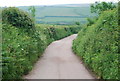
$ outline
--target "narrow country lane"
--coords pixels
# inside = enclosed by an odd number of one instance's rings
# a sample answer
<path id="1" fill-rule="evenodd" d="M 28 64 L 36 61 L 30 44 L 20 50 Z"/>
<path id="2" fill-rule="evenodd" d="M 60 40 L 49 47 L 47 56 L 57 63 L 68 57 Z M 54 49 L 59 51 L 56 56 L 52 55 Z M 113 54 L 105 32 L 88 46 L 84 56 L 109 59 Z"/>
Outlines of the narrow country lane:
<path id="1" fill-rule="evenodd" d="M 33 69 L 28 75 L 24 76 L 25 79 L 94 79 L 94 78 L 88 71 L 84 66 L 80 60 L 72 51 L 72 41 L 76 38 L 77 34 L 73 34 L 75 35 L 72 35 L 63 39 L 56 41 L 50 44 L 45 51 L 43 55 L 43 57 L 41 57 L 35 65 Z"/>

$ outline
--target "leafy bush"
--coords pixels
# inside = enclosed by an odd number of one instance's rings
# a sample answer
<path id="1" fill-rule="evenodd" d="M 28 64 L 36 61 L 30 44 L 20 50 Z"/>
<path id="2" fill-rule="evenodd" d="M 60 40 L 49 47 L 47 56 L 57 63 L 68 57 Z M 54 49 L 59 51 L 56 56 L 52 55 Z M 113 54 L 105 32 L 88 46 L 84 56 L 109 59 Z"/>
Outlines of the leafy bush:
<path id="1" fill-rule="evenodd" d="M 98 18 L 96 17 L 92 18 L 87 18 L 88 24 L 87 22 L 87 26 L 90 26 L 96 22 Z"/>
<path id="2" fill-rule="evenodd" d="M 38 39 L 28 36 L 27 33 L 22 30 L 19 29 L 9 25 L 3 24 L 2 30 L 3 28 L 2 35 L 3 35 L 2 39 L 3 43 L 2 48 L 3 66 L 2 64 L 3 68 L 3 77 L 4 79 L 21 78 L 19 77 L 23 74 L 27 74 L 32 68 L 33 63 L 36 62 L 37 58 L 42 54 L 44 45 L 41 44 L 43 44 L 43 40 L 42 42 L 40 39 L 38 43 Z"/>
<path id="3" fill-rule="evenodd" d="M 49 37 L 49 38 L 53 38 L 50 40 L 58 40 L 62 38 L 66 37 L 72 34 L 78 33 L 78 32 L 81 28 L 81 26 L 73 25 L 74 26 L 69 26 L 55 25 L 37 25 L 36 27 L 37 29 L 35 30 L 42 30 L 38 28 L 44 28 L 43 32 L 44 31 L 43 33 L 47 34 Z"/>
<path id="4" fill-rule="evenodd" d="M 21 29 L 21 27 L 29 29 L 34 27 L 34 22 L 30 16 L 29 15 L 29 14 L 15 7 L 8 7 L 10 8 L 6 8 L 2 10 L 2 16 L 3 20 L 2 18 L 3 23 L 7 23 L 12 25 L 13 26 L 20 27 Z"/>
<path id="5" fill-rule="evenodd" d="M 110 2 L 95 2 L 95 3 L 91 5 L 91 11 L 92 13 L 96 13 L 100 14 L 104 11 L 108 10 L 112 10 L 117 7 L 116 6 L 114 3 Z"/>
<path id="6" fill-rule="evenodd" d="M 91 26 L 86 27 L 82 29 L 81 30 L 78 35 L 77 39 L 73 41 L 73 51 L 78 55 L 81 57 L 85 64 L 89 66 L 100 78 L 105 79 L 119 79 L 119 72 L 118 68 L 120 68 L 119 64 L 119 60 L 118 57 L 120 57 L 119 55 L 118 48 L 118 43 L 119 39 L 118 38 L 119 30 L 117 13 L 117 9 L 113 10 L 106 11 L 100 15 L 100 16 L 96 22 L 96 23 Z"/>

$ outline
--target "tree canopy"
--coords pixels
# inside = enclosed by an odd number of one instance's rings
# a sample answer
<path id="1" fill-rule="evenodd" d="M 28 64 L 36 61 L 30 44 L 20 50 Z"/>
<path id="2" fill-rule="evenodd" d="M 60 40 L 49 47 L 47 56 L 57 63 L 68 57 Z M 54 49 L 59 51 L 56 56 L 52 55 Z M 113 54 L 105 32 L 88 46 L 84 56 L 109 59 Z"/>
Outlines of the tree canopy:
<path id="1" fill-rule="evenodd" d="M 116 6 L 114 3 L 110 2 L 106 3 L 108 2 L 95 2 L 95 3 L 91 5 L 91 13 L 96 13 L 101 14 L 102 11 L 111 10 L 112 10 L 117 7 Z"/>

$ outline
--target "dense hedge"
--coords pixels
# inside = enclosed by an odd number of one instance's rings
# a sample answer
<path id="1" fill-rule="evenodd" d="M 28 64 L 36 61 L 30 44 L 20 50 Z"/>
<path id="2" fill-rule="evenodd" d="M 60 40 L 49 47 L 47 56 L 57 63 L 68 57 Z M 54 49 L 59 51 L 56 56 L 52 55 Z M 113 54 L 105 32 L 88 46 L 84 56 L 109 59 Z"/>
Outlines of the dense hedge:
<path id="1" fill-rule="evenodd" d="M 69 28 L 66 32 L 65 27 L 62 28 L 58 27 L 52 27 L 53 29 L 46 27 L 47 28 L 40 26 L 41 25 L 36 26 L 36 32 L 32 37 L 28 35 L 29 34 L 22 29 L 17 28 L 10 25 L 3 24 L 2 28 L 3 30 L 2 29 L 3 38 L 2 36 L 3 43 L 2 47 L 3 65 L 3 77 L 4 79 L 13 78 L 13 79 L 18 78 L 22 78 L 20 77 L 24 74 L 27 74 L 32 68 L 33 65 L 41 55 L 46 47 L 53 41 L 71 35 L 72 33 Z M 54 32 L 53 30 L 54 28 Z"/>
<path id="2" fill-rule="evenodd" d="M 7 23 L 17 27 L 21 27 L 29 29 L 34 27 L 34 25 L 35 25 L 33 20 L 32 19 L 29 14 L 15 7 L 11 7 L 7 8 L 4 8 L 2 11 L 2 21 L 3 23 Z"/>
<path id="3" fill-rule="evenodd" d="M 25 23 L 19 28 L 20 27 L 15 27 L 18 25 L 13 26 L 13 23 L 16 21 L 11 21 L 10 23 L 6 22 L 3 22 L 2 26 L 0 26 L 1 27 L 2 27 L 2 60 L 3 76 L 2 74 L 3 79 L 18 79 L 22 77 L 22 75 L 26 74 L 32 69 L 33 65 L 42 54 L 45 49 L 52 41 L 57 40 L 77 32 L 78 30 L 79 32 L 80 27 L 76 26 L 73 27 L 74 26 L 68 27 L 70 26 L 66 26 L 48 25 L 37 25 L 35 26 L 35 30 L 32 34 L 28 33 L 30 31 L 26 31 L 22 26 L 26 26 L 26 23 Z M 3 14 L 3 16 L 6 20 L 4 21 L 9 21 L 6 17 L 14 17 L 10 15 L 12 14 L 8 14 L 5 16 Z M 20 23 L 19 24 L 24 22 L 24 18 Z M 22 11 L 23 16 L 25 15 L 23 11 Z M 10 9 L 12 8 L 8 8 L 6 9 Z M 16 12 L 17 14 L 20 12 Z M 29 16 L 28 19 L 30 19 Z M 28 25 L 30 23 L 29 21 Z M 19 11 L 18 8 L 17 10 Z M 72 28 L 72 31 L 71 29 Z"/>
<path id="4" fill-rule="evenodd" d="M 79 32 L 79 30 L 82 28 L 80 26 L 77 26 L 77 25 L 72 25 L 72 26 L 63 26 L 63 25 L 45 25 L 45 24 L 41 24 L 36 26 L 37 30 L 41 30 L 39 28 L 41 28 L 41 27 L 43 28 L 44 27 L 45 30 L 43 30 L 44 32 L 43 33 L 46 33 L 46 31 L 49 31 L 47 32 L 51 38 L 53 38 L 54 40 L 58 40 L 64 37 L 70 36 L 69 35 L 73 34 L 73 33 L 75 34 Z M 45 30 L 46 30 L 46 31 Z"/>
<path id="5" fill-rule="evenodd" d="M 19 77 L 23 74 L 26 74 L 28 71 L 32 69 L 32 65 L 37 59 L 41 54 L 43 51 L 43 47 L 44 47 L 41 42 L 43 42 L 39 39 L 36 39 L 34 36 L 34 38 L 27 35 L 27 33 L 22 30 L 19 29 L 9 25 L 3 24 L 2 29 L 2 44 L 3 42 L 2 47 L 2 52 L 3 66 L 2 64 L 3 72 L 3 77 L 4 79 L 9 78 L 9 79 L 14 78 L 21 78 Z M 38 41 L 39 40 L 39 43 Z"/>
<path id="6" fill-rule="evenodd" d="M 118 40 L 119 28 L 118 23 L 117 10 L 114 10 L 110 11 L 106 11 L 100 15 L 100 16 L 96 22 L 96 23 L 91 26 L 85 27 L 80 31 L 76 40 L 74 40 L 73 45 L 73 50 L 77 55 L 81 57 L 85 64 L 89 66 L 100 78 L 105 79 L 117 79 L 119 78 L 119 74 L 120 72 L 117 71 L 119 71 L 118 68 L 120 68 L 119 64 L 119 60 L 118 57 L 120 57 L 118 50 L 118 44 L 119 38 Z"/>

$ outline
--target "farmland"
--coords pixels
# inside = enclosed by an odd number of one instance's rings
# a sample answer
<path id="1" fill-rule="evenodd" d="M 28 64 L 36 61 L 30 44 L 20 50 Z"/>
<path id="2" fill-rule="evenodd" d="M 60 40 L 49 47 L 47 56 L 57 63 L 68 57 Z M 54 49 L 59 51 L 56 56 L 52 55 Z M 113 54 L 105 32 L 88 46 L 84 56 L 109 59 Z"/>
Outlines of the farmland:
<path id="1" fill-rule="evenodd" d="M 89 17 L 93 17 L 97 15 L 95 13 L 91 13 L 90 10 L 90 4 L 72 5 L 72 4 L 70 5 L 64 5 L 48 6 L 35 6 L 36 10 L 36 22 L 39 23 L 54 24 L 59 24 L 63 23 L 68 24 L 75 24 L 75 22 L 79 22 L 83 24 L 87 22 L 86 18 Z M 22 7 L 19 7 L 19 8 L 24 10 L 27 11 L 28 11 L 28 7 L 26 6 Z"/>

